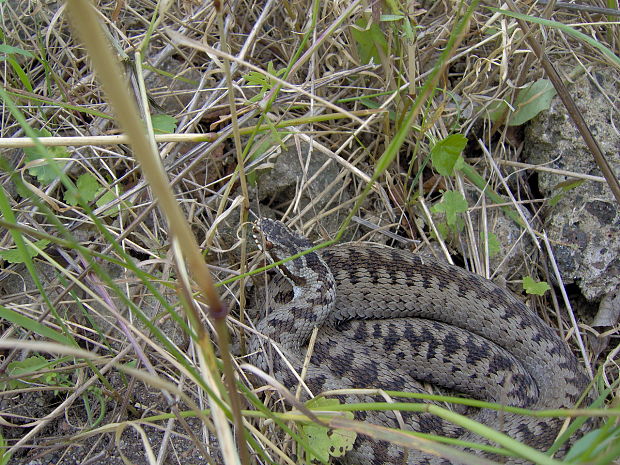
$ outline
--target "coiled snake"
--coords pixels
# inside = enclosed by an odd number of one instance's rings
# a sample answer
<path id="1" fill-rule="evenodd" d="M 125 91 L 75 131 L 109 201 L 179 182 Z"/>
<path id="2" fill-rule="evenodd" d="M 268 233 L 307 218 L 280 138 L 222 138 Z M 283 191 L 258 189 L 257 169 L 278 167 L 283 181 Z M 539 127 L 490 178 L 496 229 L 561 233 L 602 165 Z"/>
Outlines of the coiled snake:
<path id="1" fill-rule="evenodd" d="M 315 326 L 320 327 L 305 382 L 315 392 L 352 387 L 421 392 L 420 380 L 482 400 L 531 409 L 572 408 L 587 384 L 588 378 L 567 345 L 534 313 L 512 294 L 480 276 L 436 260 L 376 244 L 359 243 L 338 245 L 291 260 L 277 267 L 293 286 L 293 297 L 286 303 L 269 303 L 266 316 L 257 323 L 257 330 L 277 343 L 295 369 L 300 370 L 309 338 Z M 473 418 L 537 449 L 544 450 L 552 444 L 561 426 L 559 419 L 529 417 L 482 408 Z M 310 248 L 313 244 L 278 221 L 262 218 L 254 225 L 255 237 L 271 260 L 278 261 Z M 403 452 L 391 444 L 373 442 L 359 436 L 356 445 L 346 456 L 346 463 L 375 464 L 402 463 Z M 264 340 L 254 337 L 249 343 L 253 363 L 264 370 L 272 369 L 276 377 L 288 387 L 294 387 L 298 381 L 276 353 L 265 349 Z M 445 435 L 467 440 L 482 440 L 429 414 L 404 414 L 407 427 L 415 431 Z M 451 464 L 448 460 L 411 450 L 406 459 L 409 464 Z M 356 418 L 398 427 L 392 412 L 369 414 L 361 411 Z M 508 458 L 506 464 L 528 463 L 520 459 Z M 274 294 L 279 292 L 281 285 L 272 284 Z"/>

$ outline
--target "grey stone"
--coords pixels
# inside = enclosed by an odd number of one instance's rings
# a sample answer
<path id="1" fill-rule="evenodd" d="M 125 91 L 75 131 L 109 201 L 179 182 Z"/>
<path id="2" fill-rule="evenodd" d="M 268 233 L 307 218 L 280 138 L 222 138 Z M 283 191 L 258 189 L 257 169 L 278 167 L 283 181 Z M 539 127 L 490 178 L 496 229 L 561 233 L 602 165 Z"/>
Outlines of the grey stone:
<path id="1" fill-rule="evenodd" d="M 576 283 L 585 297 L 591 301 L 599 300 L 620 285 L 620 214 L 617 203 L 607 184 L 589 181 L 564 193 L 556 206 L 549 209 L 546 221 L 547 232 L 554 245 L 555 256 L 565 283 Z M 556 96 L 549 110 L 540 114 L 526 129 L 526 138 L 523 153 L 527 162 L 535 164 L 548 163 L 549 167 L 586 174 L 603 176 L 560 100 Z M 611 120 L 619 121 L 617 97 L 620 93 L 618 83 L 612 81 L 611 72 L 609 78 L 600 74 L 594 75 L 604 93 L 585 75 L 568 88 L 599 144 L 607 160 L 618 176 L 620 172 L 620 135 Z M 538 176 L 539 188 L 542 194 L 550 198 L 562 192 L 559 184 L 572 178 L 541 172 Z M 616 99 L 615 104 L 608 99 Z"/>
<path id="2" fill-rule="evenodd" d="M 270 157 L 268 169 L 261 170 L 257 183 L 257 187 L 253 192 L 261 203 L 267 203 L 274 207 L 278 203 L 282 205 L 281 209 L 286 209 L 291 201 L 295 201 L 298 190 L 302 188 L 298 205 L 293 214 L 304 212 L 302 219 L 304 224 L 330 205 L 330 201 L 336 190 L 342 187 L 342 183 L 334 183 L 340 171 L 340 166 L 326 155 L 317 150 L 309 150 L 309 144 L 303 140 L 297 145 L 293 139 L 289 139 L 286 146 Z M 350 198 L 345 190 L 338 201 L 339 203 Z M 327 217 L 320 222 L 323 226 L 331 217 Z M 305 208 L 311 203 L 310 209 Z M 311 179 L 310 183 L 306 182 Z"/>

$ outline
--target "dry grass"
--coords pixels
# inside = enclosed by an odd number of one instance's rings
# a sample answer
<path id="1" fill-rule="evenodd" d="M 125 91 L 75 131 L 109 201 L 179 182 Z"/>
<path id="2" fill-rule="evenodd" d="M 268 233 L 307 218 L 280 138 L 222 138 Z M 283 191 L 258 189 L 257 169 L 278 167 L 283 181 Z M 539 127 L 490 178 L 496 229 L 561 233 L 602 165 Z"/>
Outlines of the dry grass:
<path id="1" fill-rule="evenodd" d="M 244 351 L 243 330 L 251 330 L 246 291 L 251 287 L 245 272 L 263 263 L 242 226 L 261 214 L 282 217 L 315 239 L 368 239 L 413 248 L 417 243 L 492 279 L 501 276 L 516 291 L 524 275 L 556 284 L 543 298 L 527 298 L 569 341 L 601 386 L 613 391 L 601 416 L 617 417 L 618 345 L 593 353 L 586 342 L 588 316 L 574 315 L 552 254 L 555 238 L 543 234 L 550 200 L 532 190 L 538 170 L 554 173 L 559 181 L 581 179 L 615 188 L 613 181 L 591 173 L 569 172 L 520 162 L 523 131 L 487 118 L 497 101 L 514 102 L 523 86 L 545 76 L 515 20 L 478 5 L 462 35 L 455 33 L 466 9 L 456 1 L 414 2 L 229 2 L 220 16 L 211 2 L 167 2 L 99 1 L 98 12 L 124 72 L 125 91 L 133 92 L 142 115 L 163 114 L 176 119 L 176 137 L 147 132 L 144 149 L 134 158 L 107 98 L 60 5 L 24 1 L 0 3 L 3 53 L 2 173 L 0 249 L 16 248 L 22 259 L 5 260 L 0 273 L 0 308 L 2 321 L 2 435 L 14 463 L 26 463 L 36 457 L 56 458 L 59 463 L 122 463 L 122 456 L 133 463 L 215 463 L 235 463 L 237 457 L 229 423 L 231 375 L 224 384 L 208 338 L 219 324 L 217 341 L 224 339 L 222 310 L 199 296 L 193 282 L 204 283 L 197 254 L 186 251 L 192 240 L 171 241 L 192 229 L 231 317 L 226 320 L 233 342 Z M 620 67 L 605 54 L 562 30 L 530 24 L 531 40 L 542 43 L 549 59 L 565 77 L 583 73 L 607 73 L 617 79 Z M 253 418 L 270 415 L 242 385 L 253 386 L 236 364 L 243 409 L 256 408 L 233 421 L 238 432 L 243 421 L 251 454 L 267 454 L 278 463 L 290 463 L 291 444 L 281 434 L 291 416 L 281 415 L 259 423 Z M 562 9 L 544 12 L 541 6 L 530 12 L 578 29 L 612 51 L 619 48 L 618 17 Z M 434 144 L 453 134 L 467 135 L 467 168 L 442 177 L 428 156 Z M 461 193 L 467 204 L 453 229 L 436 209 L 445 190 Z M 156 147 L 185 220 L 172 220 L 155 160 L 146 153 Z M 44 178 L 32 170 L 40 157 L 66 158 Z M 48 131 L 29 157 L 22 149 L 34 129 Z M 380 29 L 368 31 L 351 25 L 384 14 Z M 620 453 L 615 445 L 590 463 L 611 463 Z M 485 237 L 506 227 L 497 255 Z M 288 157 L 285 165 L 273 168 L 280 151 Z M 617 342 L 617 320 L 605 336 Z M 363 62 L 369 48 L 376 53 L 372 64 Z M 617 95 L 607 95 L 611 108 L 617 107 Z M 40 248 L 34 258 L 24 252 Z"/>

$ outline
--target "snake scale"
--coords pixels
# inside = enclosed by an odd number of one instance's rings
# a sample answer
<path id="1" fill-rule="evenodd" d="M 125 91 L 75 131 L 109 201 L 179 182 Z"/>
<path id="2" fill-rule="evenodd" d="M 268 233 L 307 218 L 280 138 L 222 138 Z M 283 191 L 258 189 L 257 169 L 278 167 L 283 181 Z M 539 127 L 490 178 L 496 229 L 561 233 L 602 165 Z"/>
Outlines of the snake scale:
<path id="1" fill-rule="evenodd" d="M 538 316 L 511 293 L 478 275 L 431 258 L 373 243 L 353 243 L 333 246 L 284 263 L 277 268 L 292 286 L 292 297 L 286 302 L 267 301 L 266 315 L 256 325 L 258 332 L 272 339 L 297 371 L 301 370 L 308 341 L 315 326 L 320 328 L 304 381 L 313 392 L 354 387 L 423 392 L 420 382 L 426 382 L 482 400 L 531 409 L 572 408 L 588 383 L 588 378 L 567 345 Z M 535 418 L 481 408 L 472 418 L 538 449 L 544 450 L 552 444 L 561 426 L 561 421 L 553 418 Z M 408 451 L 406 457 L 399 447 L 358 436 L 355 446 L 344 458 L 348 464 L 410 464 L 449 465 L 457 462 L 418 451 Z M 272 261 L 279 261 L 314 246 L 307 238 L 292 231 L 279 221 L 262 218 L 255 223 L 254 230 L 257 242 Z M 299 382 L 281 357 L 259 338 L 250 338 L 251 362 L 265 371 L 272 370 L 276 378 L 290 388 Z M 406 429 L 486 443 L 483 439 L 427 413 L 411 414 L 403 412 Z M 394 427 L 400 425 L 392 412 L 358 412 L 355 418 Z M 270 285 L 272 294 L 283 292 L 280 278 Z M 509 464 L 530 463 L 518 458 L 502 458 Z M 368 401 L 355 396 L 344 400 Z"/>

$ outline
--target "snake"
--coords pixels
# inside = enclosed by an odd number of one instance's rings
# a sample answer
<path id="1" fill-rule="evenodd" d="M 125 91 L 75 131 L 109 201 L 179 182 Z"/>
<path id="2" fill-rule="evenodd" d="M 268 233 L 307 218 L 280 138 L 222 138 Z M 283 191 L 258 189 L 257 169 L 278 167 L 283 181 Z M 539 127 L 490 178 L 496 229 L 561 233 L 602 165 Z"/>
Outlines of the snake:
<path id="1" fill-rule="evenodd" d="M 589 378 L 566 342 L 531 309 L 512 293 L 479 275 L 430 257 L 371 242 L 344 243 L 296 256 L 314 246 L 310 240 L 276 220 L 261 217 L 253 225 L 254 238 L 269 260 L 278 264 L 279 276 L 268 285 L 270 295 L 286 294 L 284 287 L 291 286 L 287 297 L 266 299 L 264 316 L 256 323 L 256 329 L 263 337 L 252 337 L 248 345 L 251 362 L 260 369 L 270 372 L 289 389 L 297 385 L 312 332 L 317 328 L 317 335 L 303 381 L 311 392 L 318 393 L 333 389 L 364 388 L 417 392 L 426 392 L 424 383 L 480 400 L 527 409 L 573 408 L 589 383 Z M 488 409 L 478 409 L 471 418 L 543 452 L 552 445 L 564 423 L 561 419 L 536 417 Z M 459 461 L 427 451 L 403 450 L 400 446 L 358 435 L 355 445 L 342 459 L 345 464 L 393 464 L 456 465 Z M 356 413 L 356 419 L 390 427 L 404 426 L 412 431 L 439 435 L 486 444 L 491 442 L 429 413 L 401 413 L 400 419 L 392 412 L 361 412 Z M 500 457 L 503 462 L 511 465 L 531 463 L 520 457 Z M 472 450 L 484 458 L 498 459 L 496 454 Z M 363 397 L 348 396 L 345 401 L 366 401 Z"/>

